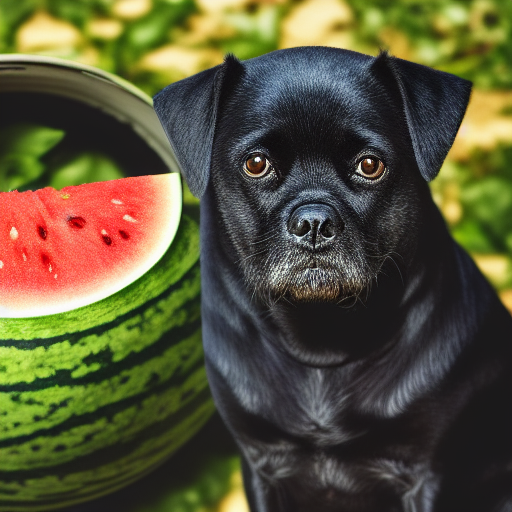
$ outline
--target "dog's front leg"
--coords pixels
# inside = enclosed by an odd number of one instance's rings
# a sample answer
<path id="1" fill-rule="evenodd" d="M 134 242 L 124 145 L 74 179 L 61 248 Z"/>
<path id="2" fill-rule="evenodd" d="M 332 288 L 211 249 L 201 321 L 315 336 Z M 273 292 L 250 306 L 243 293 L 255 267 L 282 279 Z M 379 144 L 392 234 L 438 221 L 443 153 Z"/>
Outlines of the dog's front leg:
<path id="1" fill-rule="evenodd" d="M 273 485 L 267 481 L 254 470 L 250 466 L 244 457 L 242 457 L 242 468 L 244 487 L 251 512 L 292 512 L 289 502 L 283 488 L 278 486 L 278 484 Z"/>

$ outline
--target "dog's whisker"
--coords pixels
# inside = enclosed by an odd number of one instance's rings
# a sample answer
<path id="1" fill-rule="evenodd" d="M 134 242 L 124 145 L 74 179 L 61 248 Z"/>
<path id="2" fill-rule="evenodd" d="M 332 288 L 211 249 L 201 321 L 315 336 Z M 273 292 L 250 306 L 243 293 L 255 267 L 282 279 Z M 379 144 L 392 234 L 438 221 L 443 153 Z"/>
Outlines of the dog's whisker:
<path id="1" fill-rule="evenodd" d="M 396 262 L 391 254 L 387 254 L 385 258 L 385 260 L 389 259 L 393 263 L 397 270 L 400 276 L 401 282 L 402 282 L 402 286 L 405 286 L 405 283 L 403 277 L 402 272 L 399 266 Z"/>
<path id="2" fill-rule="evenodd" d="M 235 261 L 236 264 L 241 264 L 247 261 L 260 255 L 265 253 L 266 251 L 267 250 L 263 249 L 262 250 L 249 254 Z"/>
<path id="3" fill-rule="evenodd" d="M 264 243 L 266 243 L 271 240 L 275 238 L 279 235 L 279 230 L 276 229 L 271 231 L 265 235 L 263 235 L 263 238 L 257 238 L 253 241 L 252 241 L 250 245 L 252 246 Z"/>

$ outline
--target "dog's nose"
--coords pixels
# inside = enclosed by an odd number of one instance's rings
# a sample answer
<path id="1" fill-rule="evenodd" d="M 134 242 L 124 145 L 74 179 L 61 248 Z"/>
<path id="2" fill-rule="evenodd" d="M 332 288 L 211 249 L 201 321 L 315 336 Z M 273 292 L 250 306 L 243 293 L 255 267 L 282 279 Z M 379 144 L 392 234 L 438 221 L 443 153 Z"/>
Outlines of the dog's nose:
<path id="1" fill-rule="evenodd" d="M 334 238 L 343 228 L 343 223 L 334 209 L 328 205 L 322 204 L 308 204 L 296 208 L 291 215 L 287 227 L 289 233 L 296 236 L 302 241 L 306 242 L 314 248 Z"/>

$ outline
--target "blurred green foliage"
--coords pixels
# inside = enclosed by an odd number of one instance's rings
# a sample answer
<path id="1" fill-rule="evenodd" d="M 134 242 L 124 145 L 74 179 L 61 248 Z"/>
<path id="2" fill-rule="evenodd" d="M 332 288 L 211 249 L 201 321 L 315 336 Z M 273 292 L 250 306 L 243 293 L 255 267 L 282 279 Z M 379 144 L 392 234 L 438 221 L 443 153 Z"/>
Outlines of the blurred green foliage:
<path id="1" fill-rule="evenodd" d="M 32 124 L 22 123 L 0 129 L 0 191 L 9 191 L 20 187 L 37 179 L 45 172 L 45 166 L 40 159 L 45 154 L 61 140 L 64 135 L 64 131 Z"/>
<path id="2" fill-rule="evenodd" d="M 497 87 L 503 88 L 512 86 L 512 2 L 505 0 L 434 0 L 427 1 L 409 0 L 391 2 L 384 0 L 367 0 L 363 2 L 348 0 L 358 19 L 357 38 L 366 44 L 387 47 L 380 36 L 383 29 L 391 27 L 406 35 L 416 60 L 423 64 L 456 74 L 474 82 L 476 87 L 485 88 Z"/>
<path id="3" fill-rule="evenodd" d="M 58 189 L 68 186 L 101 181 L 105 181 L 122 178 L 124 174 L 118 164 L 111 158 L 102 152 L 94 151 L 79 151 L 67 143 L 66 133 L 62 130 L 29 123 L 18 123 L 0 128 L 0 192 L 7 192 L 16 189 L 20 191 L 37 189 L 48 186 Z"/>
<path id="4" fill-rule="evenodd" d="M 238 470 L 240 465 L 239 458 L 235 456 L 228 457 L 218 456 L 207 461 L 194 476 L 193 482 L 188 482 L 188 485 L 178 486 L 171 492 L 156 499 L 151 499 L 147 505 L 133 508 L 133 512 L 185 512 L 212 511 L 219 502 L 232 488 L 231 479 L 234 472 Z"/>
<path id="5" fill-rule="evenodd" d="M 512 254 L 512 169 L 510 165 L 512 158 L 512 146 L 501 145 L 491 152 L 477 150 L 472 153 L 471 158 L 465 165 L 456 164 L 456 175 L 460 188 L 460 201 L 464 213 L 460 221 L 454 224 L 452 230 L 456 239 L 471 252 L 480 253 L 501 253 Z"/>
<path id="6" fill-rule="evenodd" d="M 438 0 L 423 1 L 407 0 L 391 2 L 384 0 L 345 0 L 354 13 L 353 21 L 339 29 L 351 31 L 355 45 L 374 53 L 389 46 L 384 32 L 394 29 L 406 36 L 415 59 L 421 63 L 451 72 L 473 81 L 477 87 L 512 87 L 512 44 L 512 3 L 508 0 Z M 152 0 L 150 9 L 136 17 L 127 19 L 116 15 L 114 0 L 1 0 L 0 5 L 0 53 L 16 52 L 16 32 L 34 12 L 43 11 L 58 19 L 67 20 L 83 34 L 81 45 L 94 48 L 99 54 L 97 65 L 126 78 L 151 94 L 165 86 L 158 72 L 147 72 L 137 69 L 137 63 L 143 55 L 168 43 L 178 42 L 187 29 L 191 16 L 200 12 L 194 0 Z M 243 59 L 253 57 L 277 49 L 279 45 L 281 21 L 299 1 L 274 2 L 251 1 L 226 11 L 225 22 L 231 30 L 217 34 L 206 34 L 203 40 L 196 41 L 192 46 L 215 48 L 223 53 L 231 52 Z M 121 23 L 117 34 L 105 35 L 90 30 L 91 20 L 115 20 Z"/>

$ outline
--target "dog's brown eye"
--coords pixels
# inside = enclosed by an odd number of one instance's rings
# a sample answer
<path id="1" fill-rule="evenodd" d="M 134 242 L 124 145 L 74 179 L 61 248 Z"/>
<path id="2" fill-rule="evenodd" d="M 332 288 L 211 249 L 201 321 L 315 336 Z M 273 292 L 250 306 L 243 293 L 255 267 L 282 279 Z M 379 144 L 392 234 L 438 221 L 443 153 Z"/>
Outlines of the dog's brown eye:
<path id="1" fill-rule="evenodd" d="M 246 161 L 244 166 L 244 170 L 249 176 L 254 177 L 260 177 L 266 174 L 270 167 L 269 161 L 267 159 L 263 154 L 259 153 L 255 153 L 250 155 Z"/>
<path id="2" fill-rule="evenodd" d="M 385 169 L 384 163 L 380 160 L 376 158 L 372 157 L 366 157 L 360 161 L 358 165 L 357 172 L 362 176 L 369 179 L 375 179 L 381 176 Z"/>

